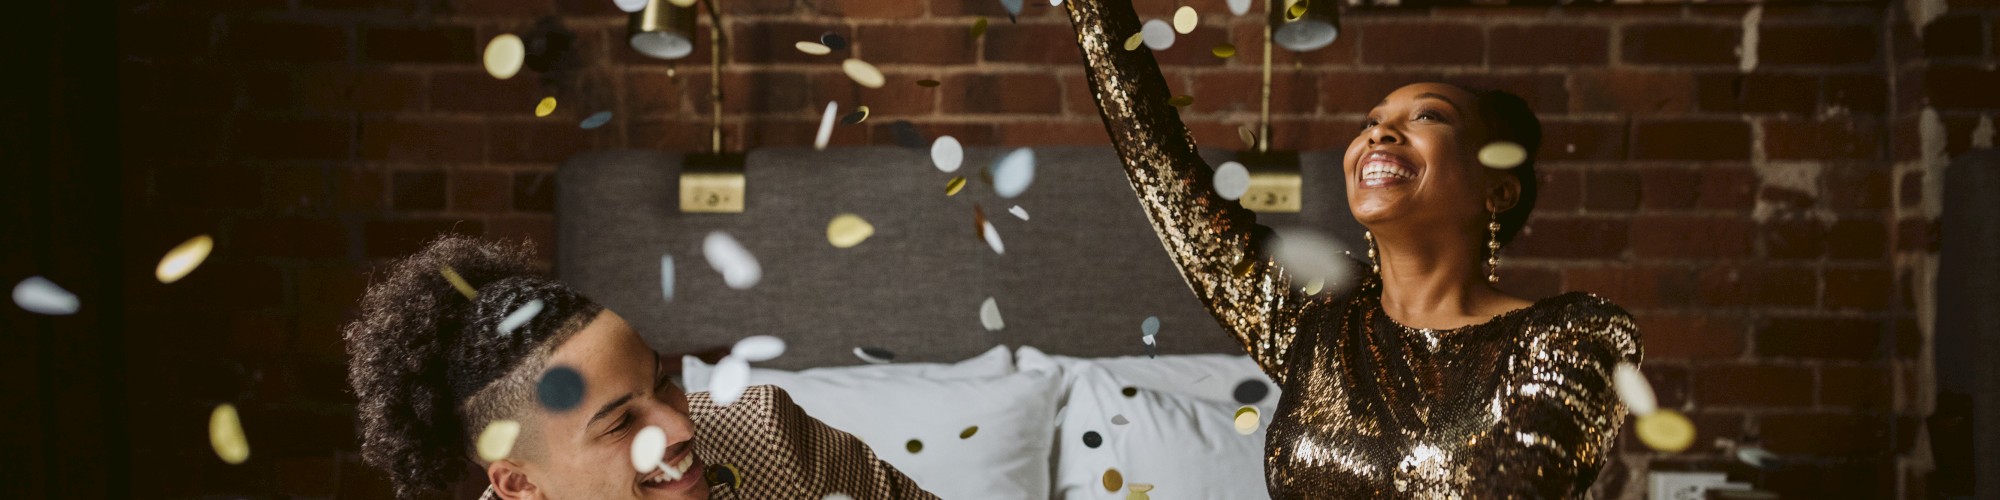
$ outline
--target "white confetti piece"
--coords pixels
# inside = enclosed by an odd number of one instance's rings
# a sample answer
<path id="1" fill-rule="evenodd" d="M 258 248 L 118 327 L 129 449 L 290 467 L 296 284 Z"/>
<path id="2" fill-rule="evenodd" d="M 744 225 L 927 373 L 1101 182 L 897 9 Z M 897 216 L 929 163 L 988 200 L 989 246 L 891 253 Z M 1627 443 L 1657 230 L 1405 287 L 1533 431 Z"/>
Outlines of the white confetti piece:
<path id="1" fill-rule="evenodd" d="M 1146 22 L 1142 27 L 1141 32 L 1144 45 L 1154 51 L 1165 50 L 1171 47 L 1175 40 L 1175 33 L 1173 27 L 1166 21 L 1155 19 Z"/>
<path id="2" fill-rule="evenodd" d="M 1192 6 L 1183 6 L 1176 10 L 1173 22 L 1173 27 L 1176 32 L 1180 34 L 1189 34 L 1198 26 L 1199 20 L 1199 15 Z"/>
<path id="3" fill-rule="evenodd" d="M 1271 254 L 1293 277 L 1295 282 L 1321 280 L 1330 284 L 1342 284 L 1351 282 L 1346 278 L 1354 272 L 1348 258 L 1343 258 L 1345 247 L 1340 242 L 1318 231 L 1301 227 L 1293 227 L 1278 231 L 1279 237 Z"/>
<path id="4" fill-rule="evenodd" d="M 669 254 L 663 254 L 661 258 L 661 264 L 660 268 L 661 278 L 662 295 L 664 301 L 671 302 L 674 296 L 675 280 L 674 258 Z"/>
<path id="5" fill-rule="evenodd" d="M 193 271 L 209 256 L 213 247 L 213 239 L 205 233 L 185 241 L 168 252 L 156 267 L 156 279 L 163 284 L 174 283 Z"/>
<path id="6" fill-rule="evenodd" d="M 486 47 L 483 58 L 485 68 L 493 78 L 504 80 L 512 77 L 519 72 L 524 63 L 526 51 L 523 41 L 517 36 L 513 34 L 503 34 L 492 39 Z"/>
<path id="7" fill-rule="evenodd" d="M 1010 208 L 1009 212 L 1018 218 L 1024 221 L 1030 220 L 1029 212 L 1017 205 Z"/>
<path id="8" fill-rule="evenodd" d="M 638 12 L 645 9 L 651 0 L 614 0 L 615 5 L 622 11 L 629 13 Z"/>
<path id="9" fill-rule="evenodd" d="M 585 118 L 579 125 L 581 129 L 589 130 L 598 128 L 609 122 L 613 116 L 612 111 L 600 111 Z"/>
<path id="10" fill-rule="evenodd" d="M 860 216 L 849 213 L 844 213 L 836 216 L 830 221 L 827 230 L 827 237 L 830 244 L 837 248 L 850 248 L 860 244 L 873 235 L 874 227 Z"/>
<path id="11" fill-rule="evenodd" d="M 937 138 L 933 143 L 931 149 L 931 156 L 935 166 L 941 171 L 948 173 L 957 171 L 963 163 L 963 149 L 961 143 L 952 136 L 946 135 Z"/>
<path id="12" fill-rule="evenodd" d="M 884 75 L 873 65 L 859 59 L 850 58 L 843 61 L 843 71 L 856 83 L 868 88 L 881 88 L 886 82 Z"/>
<path id="13" fill-rule="evenodd" d="M 667 444 L 667 438 L 663 429 L 657 426 L 650 425 L 640 430 L 634 437 L 630 452 L 631 463 L 637 472 L 641 474 L 648 474 L 661 467 Z"/>
<path id="14" fill-rule="evenodd" d="M 854 355 L 866 362 L 872 364 L 888 364 L 893 362 L 894 354 L 886 349 L 867 347 L 856 347 L 853 351 Z"/>
<path id="15" fill-rule="evenodd" d="M 1148 334 L 1142 336 L 1142 341 L 1145 345 L 1150 346 L 1156 346 L 1156 336 Z"/>
<path id="16" fill-rule="evenodd" d="M 211 446 L 219 458 L 228 464 L 237 465 L 247 460 L 251 451 L 236 408 L 231 404 L 226 403 L 217 406 L 212 412 L 209 424 L 209 430 Z"/>
<path id="17" fill-rule="evenodd" d="M 995 299 L 989 296 L 981 305 L 979 314 L 981 323 L 988 331 L 998 331 L 1004 329 L 1005 325 Z"/>
<path id="18" fill-rule="evenodd" d="M 1243 406 L 1236 411 L 1234 422 L 1234 428 L 1239 434 L 1248 435 L 1255 433 L 1261 423 L 1261 417 L 1256 407 L 1252 406 Z"/>
<path id="19" fill-rule="evenodd" d="M 517 421 L 504 419 L 490 422 L 478 436 L 476 446 L 476 453 L 483 461 L 492 462 L 502 460 L 508 457 L 519 435 L 520 425 Z"/>
<path id="20" fill-rule="evenodd" d="M 1657 401 L 1654 393 L 1648 382 L 1636 366 L 1630 363 L 1619 363 L 1614 370 L 1613 378 L 1616 391 L 1624 402 L 1633 416 L 1641 416 L 1650 414 L 1657 410 Z"/>
<path id="21" fill-rule="evenodd" d="M 1011 17 L 1017 17 L 1023 9 L 1023 0 L 1001 0 L 1003 7 Z"/>
<path id="22" fill-rule="evenodd" d="M 1125 425 L 1129 424 L 1129 420 L 1121 414 L 1116 414 L 1111 419 L 1111 423 L 1115 425 Z"/>
<path id="23" fill-rule="evenodd" d="M 1247 13 L 1251 6 L 1251 0 L 1227 0 L 1227 5 L 1232 15 L 1243 15 Z"/>
<path id="24" fill-rule="evenodd" d="M 1487 167 L 1499 169 L 1511 169 L 1524 163 L 1527 157 L 1527 151 L 1520 145 L 1512 142 L 1498 141 L 1482 147 L 1478 154 L 1478 160 Z"/>
<path id="25" fill-rule="evenodd" d="M 1142 321 L 1142 334 L 1148 337 L 1156 335 L 1160 329 L 1160 320 L 1155 316 L 1149 316 Z"/>
<path id="26" fill-rule="evenodd" d="M 829 142 L 835 120 L 837 116 L 837 102 L 829 102 L 826 107 L 814 143 L 815 150 L 824 150 Z"/>
<path id="27" fill-rule="evenodd" d="M 992 174 L 995 193 L 1004 198 L 1014 198 L 1026 190 L 1035 178 L 1036 159 L 1032 149 L 1023 147 L 1013 150 L 992 166 Z"/>
<path id="28" fill-rule="evenodd" d="M 747 289 L 757 284 L 761 278 L 761 267 L 753 255 L 732 237 L 720 231 L 710 232 L 704 240 L 703 247 L 704 256 L 713 268 L 722 275 L 727 286 L 734 289 Z"/>
<path id="29" fill-rule="evenodd" d="M 13 299 L 18 306 L 28 311 L 40 314 L 56 316 L 75 314 L 81 308 L 78 298 L 73 294 L 41 276 L 35 276 L 23 280 L 16 285 L 12 292 Z"/>
<path id="30" fill-rule="evenodd" d="M 1004 255 L 1004 245 L 997 231 L 990 222 L 983 222 L 982 233 L 985 240 L 996 254 Z"/>
<path id="31" fill-rule="evenodd" d="M 718 405 L 727 406 L 736 403 L 736 398 L 743 397 L 743 390 L 750 386 L 750 362 L 734 356 L 723 356 L 721 361 L 715 362 L 715 371 L 708 374 L 708 397 Z"/>
<path id="32" fill-rule="evenodd" d="M 497 325 L 497 332 L 504 335 L 510 334 L 542 311 L 545 303 L 539 299 L 534 299 L 509 314 Z"/>
<path id="33" fill-rule="evenodd" d="M 756 335 L 739 340 L 733 347 L 730 355 L 742 359 L 747 362 L 761 362 L 776 358 L 785 352 L 786 346 L 784 341 L 774 336 L 764 335 Z"/>
<path id="34" fill-rule="evenodd" d="M 1746 464 L 1759 468 L 1764 468 L 1768 462 L 1772 461 L 1778 458 L 1776 454 L 1757 446 L 1745 446 L 1737 449 L 1735 455 L 1738 460 Z"/>
<path id="35" fill-rule="evenodd" d="M 1228 160 L 1215 169 L 1213 179 L 1214 187 L 1218 195 L 1227 200 L 1238 200 L 1246 193 L 1250 184 L 1250 176 L 1245 166 L 1238 162 Z"/>
<path id="36" fill-rule="evenodd" d="M 810 55 L 826 55 L 831 53 L 831 48 L 821 43 L 810 41 L 800 41 L 795 44 L 795 48 L 801 52 Z"/>

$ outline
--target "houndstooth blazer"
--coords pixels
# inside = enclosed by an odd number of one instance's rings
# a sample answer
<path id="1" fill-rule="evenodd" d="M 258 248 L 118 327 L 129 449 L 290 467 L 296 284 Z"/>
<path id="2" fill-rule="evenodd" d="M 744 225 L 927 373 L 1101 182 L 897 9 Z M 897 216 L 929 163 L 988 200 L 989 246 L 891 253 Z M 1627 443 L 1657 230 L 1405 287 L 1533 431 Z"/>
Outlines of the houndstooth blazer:
<path id="1" fill-rule="evenodd" d="M 818 500 L 832 493 L 842 493 L 857 500 L 880 499 L 937 499 L 891 465 L 879 459 L 868 446 L 850 434 L 825 425 L 799 408 L 782 389 L 770 385 L 749 387 L 735 403 L 726 407 L 715 404 L 706 392 L 688 393 L 688 409 L 696 428 L 696 453 L 708 467 L 712 499 L 795 499 Z M 500 500 L 500 496 L 489 486 L 480 498 L 484 500 Z M 733 468 L 735 478 L 717 472 Z"/>

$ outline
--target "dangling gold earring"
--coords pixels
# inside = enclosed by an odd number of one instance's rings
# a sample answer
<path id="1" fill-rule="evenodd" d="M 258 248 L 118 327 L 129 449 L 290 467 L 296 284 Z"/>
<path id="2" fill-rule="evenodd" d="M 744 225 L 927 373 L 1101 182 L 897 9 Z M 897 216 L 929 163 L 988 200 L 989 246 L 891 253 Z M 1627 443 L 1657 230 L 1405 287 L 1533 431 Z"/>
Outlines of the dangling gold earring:
<path id="1" fill-rule="evenodd" d="M 1502 226 L 1497 221 L 1497 212 L 1491 214 L 1490 222 L 1487 227 L 1489 230 L 1489 241 L 1487 245 L 1489 252 L 1489 260 L 1488 258 L 1489 271 L 1488 280 L 1490 284 L 1497 284 L 1499 280 L 1497 270 L 1500 260 L 1498 253 L 1501 245 L 1497 237 L 1498 232 Z"/>
<path id="2" fill-rule="evenodd" d="M 1372 232 L 1368 231 L 1364 231 L 1364 238 L 1368 245 L 1367 255 L 1370 261 L 1371 268 L 1371 272 L 1379 275 L 1379 262 L 1377 259 L 1377 250 L 1375 241 L 1372 237 Z"/>

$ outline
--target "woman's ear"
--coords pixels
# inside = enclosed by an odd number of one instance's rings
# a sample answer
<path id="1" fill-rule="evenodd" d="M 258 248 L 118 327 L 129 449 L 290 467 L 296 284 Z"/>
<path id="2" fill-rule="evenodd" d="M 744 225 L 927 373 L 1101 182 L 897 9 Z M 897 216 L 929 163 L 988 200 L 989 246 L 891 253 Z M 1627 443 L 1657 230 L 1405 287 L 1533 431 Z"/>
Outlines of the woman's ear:
<path id="1" fill-rule="evenodd" d="M 531 481 L 521 464 L 509 459 L 503 459 L 489 464 L 486 469 L 489 480 L 493 489 L 501 498 L 511 500 L 537 500 L 543 497 L 538 486 Z"/>
<path id="2" fill-rule="evenodd" d="M 1519 201 L 1521 189 L 1520 181 L 1510 172 L 1503 171 L 1489 170 L 1488 174 L 1493 181 L 1489 186 L 1486 195 L 1486 207 L 1489 212 L 1496 214 L 1504 212 L 1514 207 Z"/>

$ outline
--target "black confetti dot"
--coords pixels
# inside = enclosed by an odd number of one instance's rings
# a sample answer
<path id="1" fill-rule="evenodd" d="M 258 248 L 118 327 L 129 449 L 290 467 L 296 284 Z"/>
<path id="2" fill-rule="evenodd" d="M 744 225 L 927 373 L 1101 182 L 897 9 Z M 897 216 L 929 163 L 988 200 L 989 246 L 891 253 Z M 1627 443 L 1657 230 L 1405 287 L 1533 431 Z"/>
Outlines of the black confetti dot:
<path id="1" fill-rule="evenodd" d="M 877 347 L 861 347 L 861 352 L 867 356 L 884 361 L 889 361 L 894 359 L 895 355 L 892 351 Z"/>
<path id="2" fill-rule="evenodd" d="M 844 116 L 841 120 L 843 123 L 850 124 L 856 124 L 860 123 L 862 119 L 866 118 L 869 114 L 859 111 L 855 111 Z"/>
<path id="3" fill-rule="evenodd" d="M 1270 391 L 1268 384 L 1260 380 L 1248 379 L 1236 386 L 1233 393 L 1235 400 L 1243 405 L 1253 405 L 1265 399 Z"/>
<path id="4" fill-rule="evenodd" d="M 742 478 L 736 467 L 730 464 L 718 464 L 708 468 L 705 475 L 707 482 L 711 485 L 727 485 L 733 487 L 740 487 Z"/>
<path id="5" fill-rule="evenodd" d="M 960 435 L 961 439 L 968 439 L 977 433 L 979 429 L 978 426 L 970 426 L 961 432 Z"/>
<path id="6" fill-rule="evenodd" d="M 1102 445 L 1102 438 L 1100 434 L 1094 431 L 1088 431 L 1082 435 L 1083 442 L 1087 447 L 1095 449 Z"/>
<path id="7" fill-rule="evenodd" d="M 585 387 L 583 379 L 579 373 L 573 369 L 565 366 L 557 366 L 544 373 L 537 386 L 537 395 L 540 404 L 550 410 L 558 412 L 566 411 L 577 407 L 584 397 Z"/>
<path id="8" fill-rule="evenodd" d="M 1128 387 L 1130 386 L 1122 388 L 1121 392 L 1124 396 L 1129 398 L 1136 397 L 1138 391 L 1136 387 Z"/>
<path id="9" fill-rule="evenodd" d="M 923 444 L 920 440 L 912 439 L 906 443 L 906 450 L 910 453 L 915 454 L 921 452 L 923 448 Z"/>
<path id="10" fill-rule="evenodd" d="M 847 48 L 848 44 L 844 38 L 837 34 L 829 32 L 822 35 L 821 40 L 821 44 L 833 50 L 843 50 Z"/>

